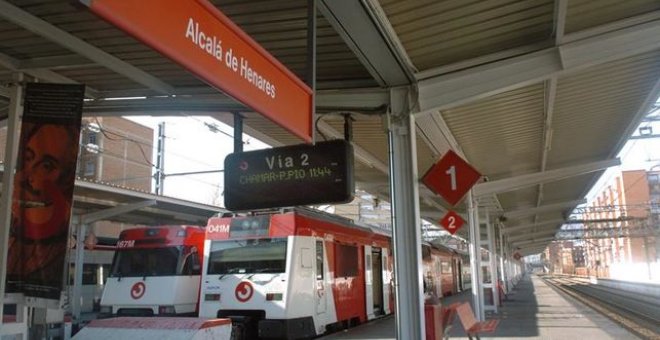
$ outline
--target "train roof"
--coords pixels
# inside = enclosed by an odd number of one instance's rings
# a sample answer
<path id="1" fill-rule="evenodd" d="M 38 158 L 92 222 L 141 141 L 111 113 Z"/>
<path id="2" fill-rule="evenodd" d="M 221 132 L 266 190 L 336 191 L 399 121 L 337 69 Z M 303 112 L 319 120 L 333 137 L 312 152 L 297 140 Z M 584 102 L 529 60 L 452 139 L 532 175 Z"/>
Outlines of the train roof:
<path id="1" fill-rule="evenodd" d="M 323 220 L 350 227 L 356 229 L 365 231 L 391 238 L 392 236 L 391 230 L 387 230 L 382 228 L 378 228 L 364 223 L 360 223 L 346 217 L 330 213 L 316 209 L 302 206 L 298 206 L 296 207 L 291 207 L 266 210 L 260 210 L 247 213 L 227 213 L 221 214 L 221 217 L 228 217 L 251 216 L 281 214 L 292 213 L 310 218 Z"/>

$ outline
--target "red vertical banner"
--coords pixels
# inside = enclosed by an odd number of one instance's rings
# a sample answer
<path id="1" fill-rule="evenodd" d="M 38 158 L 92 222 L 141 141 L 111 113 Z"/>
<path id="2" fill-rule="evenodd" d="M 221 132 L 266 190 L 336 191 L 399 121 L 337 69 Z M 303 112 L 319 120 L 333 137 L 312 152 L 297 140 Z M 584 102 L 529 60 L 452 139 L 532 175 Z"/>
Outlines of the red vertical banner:
<path id="1" fill-rule="evenodd" d="M 7 265 L 7 292 L 22 292 L 27 296 L 58 300 L 63 286 L 65 257 L 68 246 L 69 225 L 71 213 L 84 93 L 84 85 L 31 83 L 26 86 L 22 123 L 12 202 L 9 247 Z"/>

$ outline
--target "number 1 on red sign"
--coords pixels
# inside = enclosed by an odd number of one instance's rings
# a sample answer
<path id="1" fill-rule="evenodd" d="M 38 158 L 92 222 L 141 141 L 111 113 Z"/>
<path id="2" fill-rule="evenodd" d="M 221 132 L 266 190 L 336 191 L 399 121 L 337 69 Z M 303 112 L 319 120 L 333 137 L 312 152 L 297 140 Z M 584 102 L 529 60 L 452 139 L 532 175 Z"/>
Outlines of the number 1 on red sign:
<path id="1" fill-rule="evenodd" d="M 451 166 L 445 173 L 449 175 L 451 179 L 451 189 L 452 191 L 456 191 L 457 189 L 456 177 L 456 173 L 455 166 Z"/>

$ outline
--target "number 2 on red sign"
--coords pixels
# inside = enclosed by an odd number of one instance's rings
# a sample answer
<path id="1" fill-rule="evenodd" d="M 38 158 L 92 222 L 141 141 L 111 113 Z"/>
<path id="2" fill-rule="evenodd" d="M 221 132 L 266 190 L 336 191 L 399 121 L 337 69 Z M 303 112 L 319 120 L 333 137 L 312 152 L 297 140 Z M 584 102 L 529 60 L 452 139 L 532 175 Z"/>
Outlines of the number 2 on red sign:
<path id="1" fill-rule="evenodd" d="M 449 175 L 451 179 L 451 189 L 452 191 L 456 191 L 457 190 L 456 175 L 456 171 L 455 166 L 451 166 L 445 173 Z"/>
<path id="2" fill-rule="evenodd" d="M 457 227 L 455 226 L 456 218 L 454 216 L 450 216 L 448 219 L 449 223 L 447 228 L 451 230 L 455 229 Z"/>

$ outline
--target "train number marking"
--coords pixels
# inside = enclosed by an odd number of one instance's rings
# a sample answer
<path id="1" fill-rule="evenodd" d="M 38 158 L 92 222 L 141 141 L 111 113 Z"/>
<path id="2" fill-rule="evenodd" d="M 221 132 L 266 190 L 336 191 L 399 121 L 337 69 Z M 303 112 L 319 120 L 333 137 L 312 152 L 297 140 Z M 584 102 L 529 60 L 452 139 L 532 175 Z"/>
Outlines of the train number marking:
<path id="1" fill-rule="evenodd" d="M 121 240 L 117 242 L 117 248 L 131 248 L 135 246 L 135 240 Z"/>
<path id="2" fill-rule="evenodd" d="M 136 282 L 132 287 L 130 293 L 131 297 L 136 300 L 141 298 L 144 294 L 146 290 L 146 285 L 142 282 Z"/>
<path id="3" fill-rule="evenodd" d="M 210 233 L 228 233 L 230 228 L 230 225 L 228 224 L 216 224 L 218 225 L 213 224 L 206 227 Z"/>
<path id="4" fill-rule="evenodd" d="M 238 301 L 243 303 L 249 301 L 252 296 L 254 292 L 254 289 L 250 282 L 244 281 L 238 284 L 235 290 L 235 296 Z"/>

